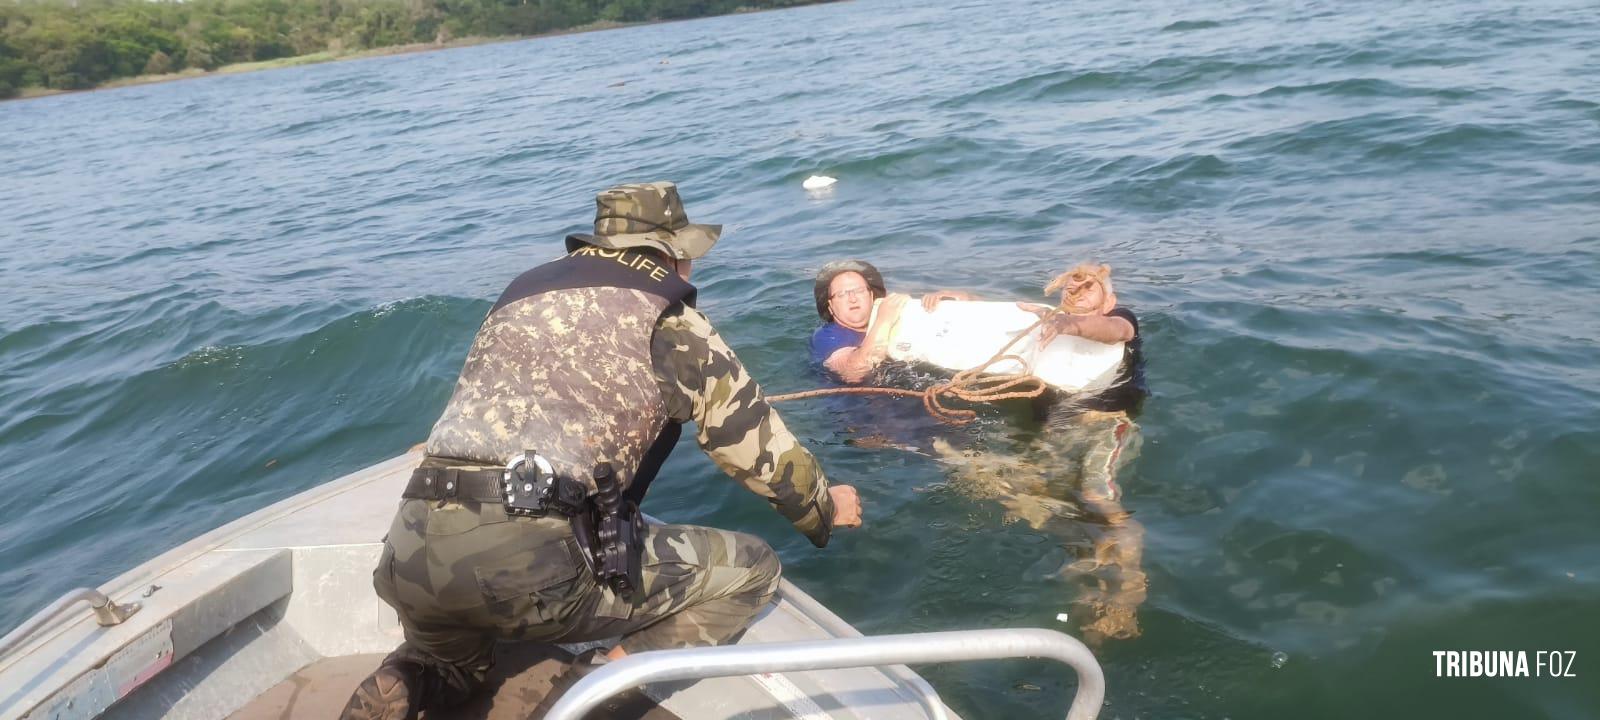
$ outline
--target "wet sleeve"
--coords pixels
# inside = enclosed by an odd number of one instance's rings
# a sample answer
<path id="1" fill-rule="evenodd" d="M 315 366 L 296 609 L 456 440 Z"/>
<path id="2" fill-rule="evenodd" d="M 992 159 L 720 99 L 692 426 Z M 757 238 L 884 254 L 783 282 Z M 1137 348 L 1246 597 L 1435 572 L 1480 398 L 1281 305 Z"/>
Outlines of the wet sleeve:
<path id="1" fill-rule="evenodd" d="M 828 484 L 816 459 L 789 431 L 731 349 L 699 311 L 687 308 L 663 316 L 653 340 L 653 357 L 669 415 L 675 422 L 694 421 L 698 444 L 720 468 L 751 491 L 763 497 L 817 547 L 824 547 L 830 538 L 834 508 L 827 490 Z"/>
<path id="2" fill-rule="evenodd" d="M 1136 315 L 1130 310 L 1124 307 L 1117 307 L 1106 313 L 1108 316 L 1119 317 L 1130 323 L 1133 327 L 1135 338 L 1137 338 L 1139 333 L 1139 325 Z"/>
<path id="3" fill-rule="evenodd" d="M 853 335 L 847 332 L 842 332 L 839 327 L 830 323 L 819 328 L 812 335 L 810 346 L 812 363 L 818 367 L 825 367 L 827 359 L 840 349 L 860 346 L 862 338 L 861 334 Z"/>
<path id="4" fill-rule="evenodd" d="M 830 340 L 826 332 L 825 326 L 814 331 L 810 339 L 809 347 L 810 351 L 810 357 L 812 364 L 821 367 L 825 362 L 827 357 L 834 348 L 834 344 Z"/>

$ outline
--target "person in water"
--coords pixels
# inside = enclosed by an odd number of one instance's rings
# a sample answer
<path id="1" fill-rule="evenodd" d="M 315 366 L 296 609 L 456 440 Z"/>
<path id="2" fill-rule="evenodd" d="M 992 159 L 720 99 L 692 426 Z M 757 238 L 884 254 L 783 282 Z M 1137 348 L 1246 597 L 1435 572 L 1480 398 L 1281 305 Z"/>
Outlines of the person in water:
<path id="1" fill-rule="evenodd" d="M 1090 641 L 1135 637 L 1139 632 L 1135 611 L 1145 598 L 1146 578 L 1141 568 L 1143 527 L 1122 508 L 1118 474 L 1136 456 L 1141 441 L 1134 419 L 1146 394 L 1144 363 L 1136 313 L 1118 304 L 1108 265 L 1084 264 L 1062 274 L 1046 287 L 1046 293 L 1060 292 L 1060 309 L 1025 302 L 1017 306 L 1041 316 L 1041 345 L 1065 334 L 1107 344 L 1123 343 L 1123 358 L 1114 382 L 1096 393 L 1073 394 L 1051 389 L 1035 400 L 1035 417 L 1046 431 L 1014 453 L 958 449 L 942 436 L 932 440 L 934 453 L 958 469 L 953 482 L 976 496 L 995 498 L 1011 516 L 1041 530 L 1057 518 L 1075 522 L 1072 530 L 1087 529 L 1093 537 L 1093 556 L 1069 564 L 1064 570 L 1090 576 L 1095 584 L 1079 597 L 1091 616 L 1083 631 Z M 886 357 L 888 329 L 909 298 L 888 294 L 881 274 L 868 262 L 849 260 L 827 264 L 818 275 L 815 287 L 816 307 L 825 323 L 814 332 L 811 343 L 813 361 L 852 383 L 862 382 Z M 942 300 L 973 300 L 969 293 L 939 291 L 922 297 L 924 307 L 931 312 Z M 882 299 L 875 317 L 872 312 L 873 301 Z"/>
<path id="2" fill-rule="evenodd" d="M 1080 396 L 1051 389 L 1035 401 L 1036 417 L 1046 429 L 1035 442 L 1013 454 L 960 452 L 935 444 L 945 460 L 961 468 L 956 481 L 972 494 L 997 498 L 1011 516 L 1041 530 L 1060 517 L 1090 532 L 1093 555 L 1068 564 L 1063 570 L 1092 577 L 1093 585 L 1084 589 L 1078 600 L 1090 614 L 1082 633 L 1090 643 L 1135 637 L 1140 633 L 1135 612 L 1146 598 L 1147 579 L 1141 568 L 1144 529 L 1122 506 L 1117 474 L 1136 457 L 1140 444 L 1139 429 L 1133 420 L 1147 394 L 1141 338 L 1135 313 L 1118 305 L 1108 265 L 1083 264 L 1057 277 L 1045 291 L 1061 290 L 1061 312 L 1038 304 L 1017 303 L 1042 318 L 1042 340 L 1046 343 L 1058 335 L 1073 335 L 1098 342 L 1124 344 L 1123 360 L 1114 383 L 1099 392 Z"/>
<path id="3" fill-rule="evenodd" d="M 1137 316 L 1127 307 L 1119 307 L 1110 276 L 1111 267 L 1101 264 L 1083 264 L 1059 276 L 1046 287 L 1046 294 L 1061 290 L 1061 312 L 1039 304 L 1019 302 L 1018 306 L 1041 317 L 1041 346 L 1060 335 L 1070 335 L 1105 344 L 1123 343 L 1124 352 L 1118 375 L 1106 389 L 1085 397 L 1067 398 L 1058 393 L 1047 393 L 1040 405 L 1041 411 L 1054 410 L 1058 416 L 1067 417 L 1075 411 L 1136 412 L 1148 392 L 1145 384 L 1142 340 L 1139 335 Z"/>
<path id="4" fill-rule="evenodd" d="M 814 295 L 817 311 L 823 322 L 814 332 L 810 341 L 811 358 L 813 363 L 830 371 L 849 384 L 861 383 L 887 356 L 888 334 L 909 297 L 902 294 L 888 294 L 880 272 L 872 264 L 852 259 L 827 263 L 819 272 L 814 285 Z M 942 299 L 972 300 L 972 294 L 950 290 L 940 290 L 923 295 L 922 304 L 930 312 Z M 874 302 L 882 299 L 874 315 Z"/>

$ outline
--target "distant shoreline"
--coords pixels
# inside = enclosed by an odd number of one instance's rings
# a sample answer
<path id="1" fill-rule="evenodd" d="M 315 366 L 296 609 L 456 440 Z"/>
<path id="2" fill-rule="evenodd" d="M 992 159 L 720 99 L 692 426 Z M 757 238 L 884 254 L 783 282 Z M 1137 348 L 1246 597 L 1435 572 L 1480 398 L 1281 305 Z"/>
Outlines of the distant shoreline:
<path id="1" fill-rule="evenodd" d="M 26 100 L 186 80 L 341 61 L 426 52 L 502 42 L 511 42 L 545 35 L 527 37 L 515 36 L 484 38 L 466 38 L 443 43 L 419 43 L 337 53 L 327 51 L 263 61 L 227 64 L 210 71 L 192 68 L 173 73 L 117 78 L 91 88 L 75 89 L 57 89 L 34 86 L 21 88 L 18 96 L 7 100 Z"/>
<path id="2" fill-rule="evenodd" d="M 153 84 L 350 60 L 428 52 L 491 44 L 495 44 L 660 24 L 694 21 L 708 18 L 796 9 L 803 6 L 745 9 L 718 15 L 633 22 L 598 21 L 570 28 L 531 35 L 525 35 L 459 38 L 441 43 L 416 43 L 335 53 L 328 51 L 263 61 L 229 64 L 210 71 L 190 68 L 179 72 L 156 75 L 143 75 L 114 79 L 91 88 L 66 90 L 33 86 L 20 88 L 17 96 L 0 100 L 4 102 L 19 101 Z M 843 0 L 821 0 L 818 4 L 827 4 Z"/>

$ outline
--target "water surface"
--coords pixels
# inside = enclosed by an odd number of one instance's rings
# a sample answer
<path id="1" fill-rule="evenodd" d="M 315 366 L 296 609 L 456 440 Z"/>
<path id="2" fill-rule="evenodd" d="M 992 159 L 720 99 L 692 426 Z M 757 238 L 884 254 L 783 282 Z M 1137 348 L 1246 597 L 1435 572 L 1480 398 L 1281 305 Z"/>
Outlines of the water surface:
<path id="1" fill-rule="evenodd" d="M 472 334 L 500 288 L 518 272 L 557 254 L 561 235 L 586 223 L 595 191 L 615 182 L 677 179 L 694 219 L 736 226 L 696 272 L 703 307 L 764 385 L 776 393 L 818 384 L 803 362 L 812 273 L 829 258 L 872 259 L 899 291 L 960 287 L 998 298 L 1033 298 L 1054 270 L 1091 258 L 1114 266 L 1120 299 L 1140 314 L 1149 364 L 1143 452 L 1124 474 L 1125 505 L 1146 528 L 1143 636 L 1103 647 L 1112 718 L 1589 717 L 1600 715 L 1596 553 L 1600 553 L 1600 377 L 1594 347 L 1600 324 L 1600 11 L 1591 3 L 1072 3 L 1040 1 L 925 4 L 884 0 L 709 19 L 0 104 L 0 487 L 0 626 L 10 626 L 73 585 L 101 583 L 199 532 L 404 450 L 424 437 L 446 400 Z M 1069 532 L 1009 521 L 1001 504 L 963 491 L 949 466 L 915 453 L 862 447 L 853 440 L 915 413 L 823 401 L 781 409 L 836 481 L 861 487 L 868 525 L 818 552 L 687 445 L 674 456 L 647 509 L 663 517 L 759 532 L 781 551 L 788 575 L 867 633 L 1059 624 L 1085 580 L 1061 569 L 1080 542 Z M 1073 685 L 1057 667 L 1017 661 L 920 668 L 966 717 L 1058 717 Z M 1578 679 L 1435 679 L 1434 649 L 1578 650 Z M 1032 433 L 1013 411 L 991 412 L 975 440 L 1001 453 Z M 811 198 L 798 187 L 813 172 L 841 178 L 832 195 Z"/>

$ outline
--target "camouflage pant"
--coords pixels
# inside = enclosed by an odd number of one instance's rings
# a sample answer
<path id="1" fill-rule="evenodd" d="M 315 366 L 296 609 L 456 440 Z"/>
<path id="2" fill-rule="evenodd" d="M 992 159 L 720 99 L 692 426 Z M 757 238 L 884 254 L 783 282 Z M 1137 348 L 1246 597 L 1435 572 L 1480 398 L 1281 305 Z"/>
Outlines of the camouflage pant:
<path id="1" fill-rule="evenodd" d="M 722 643 L 741 631 L 776 592 L 781 567 L 775 554 L 763 540 L 744 534 L 686 525 L 648 526 L 642 561 L 645 598 L 637 605 L 615 595 L 609 587 L 599 585 L 585 566 L 565 518 L 509 518 L 499 504 L 414 500 L 404 500 L 393 522 L 373 581 L 379 596 L 398 611 L 407 643 L 396 653 L 439 666 L 455 690 L 469 694 L 491 668 L 495 640 L 581 642 L 622 636 L 621 646 L 629 652 Z"/>
<path id="2" fill-rule="evenodd" d="M 1122 491 L 1115 481 L 1119 470 L 1135 458 L 1142 443 L 1138 426 L 1123 412 L 1087 411 L 1060 418 L 1051 418 L 1047 423 L 1049 453 L 1053 466 L 1067 471 L 1078 479 L 1084 499 L 1090 503 L 1119 501 Z"/>

